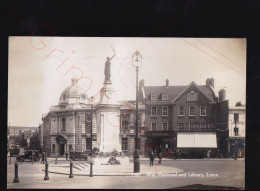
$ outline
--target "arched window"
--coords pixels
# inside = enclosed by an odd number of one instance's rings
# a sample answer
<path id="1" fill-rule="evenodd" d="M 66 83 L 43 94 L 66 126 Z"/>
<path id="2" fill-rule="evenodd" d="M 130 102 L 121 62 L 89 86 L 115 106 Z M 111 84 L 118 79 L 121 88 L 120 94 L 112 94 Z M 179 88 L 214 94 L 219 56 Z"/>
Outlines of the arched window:
<path id="1" fill-rule="evenodd" d="M 67 100 L 66 99 L 66 95 L 64 93 L 63 97 L 63 101 Z"/>
<path id="2" fill-rule="evenodd" d="M 65 131 L 66 129 L 66 119 L 64 118 L 62 118 L 62 129 L 61 130 Z"/>

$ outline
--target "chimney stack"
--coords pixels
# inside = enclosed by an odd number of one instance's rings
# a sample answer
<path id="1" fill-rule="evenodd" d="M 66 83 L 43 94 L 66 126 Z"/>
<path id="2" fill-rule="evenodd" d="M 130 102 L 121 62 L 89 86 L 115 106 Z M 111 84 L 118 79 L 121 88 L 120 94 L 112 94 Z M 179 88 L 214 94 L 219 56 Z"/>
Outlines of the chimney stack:
<path id="1" fill-rule="evenodd" d="M 222 89 L 219 91 L 219 101 L 223 101 L 226 100 L 226 90 Z"/>
<path id="2" fill-rule="evenodd" d="M 236 105 L 234 106 L 242 106 L 242 103 L 240 102 L 236 102 Z"/>
<path id="3" fill-rule="evenodd" d="M 214 90 L 214 78 L 209 79 L 211 78 L 207 78 L 206 83 L 206 87 L 210 88 L 210 85 Z"/>
<path id="4" fill-rule="evenodd" d="M 169 85 L 169 81 L 170 80 L 166 79 L 166 84 L 167 88 Z"/>

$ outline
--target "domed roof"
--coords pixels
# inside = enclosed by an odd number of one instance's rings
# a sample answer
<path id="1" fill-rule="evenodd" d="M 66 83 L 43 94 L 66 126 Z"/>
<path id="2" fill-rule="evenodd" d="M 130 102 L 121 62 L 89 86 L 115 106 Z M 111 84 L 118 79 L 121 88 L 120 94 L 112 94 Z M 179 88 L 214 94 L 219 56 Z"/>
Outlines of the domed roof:
<path id="1" fill-rule="evenodd" d="M 86 95 L 81 87 L 77 85 L 77 80 L 76 78 L 72 78 L 71 81 L 71 85 L 63 90 L 63 91 L 60 97 L 59 101 L 59 105 L 62 104 L 68 104 L 66 103 L 73 104 L 86 103 L 87 99 L 87 95 Z"/>

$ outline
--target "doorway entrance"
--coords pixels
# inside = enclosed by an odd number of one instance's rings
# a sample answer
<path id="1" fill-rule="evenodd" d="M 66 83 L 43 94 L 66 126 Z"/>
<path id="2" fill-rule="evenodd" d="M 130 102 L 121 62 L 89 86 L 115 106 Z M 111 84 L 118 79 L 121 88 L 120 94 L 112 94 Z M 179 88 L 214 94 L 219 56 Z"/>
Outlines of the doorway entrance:
<path id="1" fill-rule="evenodd" d="M 64 155 L 65 154 L 64 145 L 65 144 L 59 144 L 59 155 Z"/>
<path id="2" fill-rule="evenodd" d="M 65 152 L 67 152 L 66 145 L 67 147 L 67 141 L 66 137 L 67 138 L 66 136 L 58 135 L 56 138 L 57 143 L 58 147 L 57 154 L 61 156 L 64 156 Z"/>

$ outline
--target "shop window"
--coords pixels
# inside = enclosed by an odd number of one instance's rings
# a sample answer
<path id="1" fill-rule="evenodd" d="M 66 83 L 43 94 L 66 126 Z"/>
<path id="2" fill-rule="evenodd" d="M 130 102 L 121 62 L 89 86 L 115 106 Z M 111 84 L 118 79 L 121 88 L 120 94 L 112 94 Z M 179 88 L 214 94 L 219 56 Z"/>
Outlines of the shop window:
<path id="1" fill-rule="evenodd" d="M 128 150 L 128 138 L 122 138 L 122 150 Z"/>
<path id="2" fill-rule="evenodd" d="M 151 116 L 156 116 L 157 114 L 157 107 L 156 106 L 152 106 L 151 109 Z"/>
<path id="3" fill-rule="evenodd" d="M 179 106 L 178 109 L 178 115 L 180 116 L 184 116 L 184 106 Z"/>
<path id="4" fill-rule="evenodd" d="M 189 92 L 191 93 L 187 93 L 187 101 L 197 101 L 198 99 L 198 93 L 196 93 L 193 91 Z"/>
<path id="5" fill-rule="evenodd" d="M 200 106 L 200 116 L 206 116 L 206 106 Z"/>
<path id="6" fill-rule="evenodd" d="M 191 106 L 189 108 L 189 116 L 195 116 L 195 107 Z"/>
<path id="7" fill-rule="evenodd" d="M 156 123 L 151 123 L 152 129 L 152 131 L 156 131 Z"/>
<path id="8" fill-rule="evenodd" d="M 168 131 L 168 123 L 162 123 L 163 129 L 163 131 Z"/>
<path id="9" fill-rule="evenodd" d="M 157 100 L 157 94 L 155 93 L 151 93 L 151 100 Z"/>
<path id="10" fill-rule="evenodd" d="M 162 115 L 164 116 L 168 116 L 168 107 L 162 107 Z"/>

